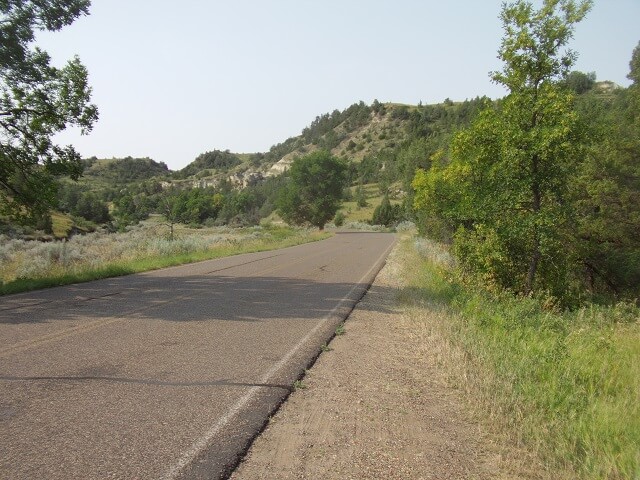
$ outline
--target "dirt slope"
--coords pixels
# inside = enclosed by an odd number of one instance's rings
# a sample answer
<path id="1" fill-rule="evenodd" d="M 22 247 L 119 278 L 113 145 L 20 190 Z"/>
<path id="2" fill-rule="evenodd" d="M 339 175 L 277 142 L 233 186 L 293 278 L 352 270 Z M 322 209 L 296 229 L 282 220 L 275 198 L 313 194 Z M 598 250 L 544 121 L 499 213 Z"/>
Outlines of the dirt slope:
<path id="1" fill-rule="evenodd" d="M 254 444 L 244 461 L 232 476 L 234 480 L 263 479 L 479 479 L 543 478 L 526 455 L 510 447 L 472 418 L 460 392 L 446 385 L 446 368 L 429 340 L 423 311 L 418 319 L 415 310 L 399 304 L 398 295 L 404 284 L 401 275 L 402 249 L 397 246 L 370 290 L 346 323 L 346 333 L 335 338 L 304 379 L 304 387 L 293 393 Z"/>

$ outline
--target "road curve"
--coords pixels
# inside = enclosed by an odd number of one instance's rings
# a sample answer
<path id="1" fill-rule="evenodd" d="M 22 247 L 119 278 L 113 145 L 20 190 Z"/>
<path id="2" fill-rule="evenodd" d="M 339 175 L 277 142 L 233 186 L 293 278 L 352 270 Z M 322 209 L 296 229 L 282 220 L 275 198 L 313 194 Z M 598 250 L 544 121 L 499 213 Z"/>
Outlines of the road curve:
<path id="1" fill-rule="evenodd" d="M 29 293 L 0 297 L 0 479 L 169 479 L 225 477 L 271 413 L 287 395 L 294 382 L 368 288 L 394 243 L 394 235 L 375 233 L 339 233 L 327 240 L 281 250 L 226 258 L 146 273 Z"/>

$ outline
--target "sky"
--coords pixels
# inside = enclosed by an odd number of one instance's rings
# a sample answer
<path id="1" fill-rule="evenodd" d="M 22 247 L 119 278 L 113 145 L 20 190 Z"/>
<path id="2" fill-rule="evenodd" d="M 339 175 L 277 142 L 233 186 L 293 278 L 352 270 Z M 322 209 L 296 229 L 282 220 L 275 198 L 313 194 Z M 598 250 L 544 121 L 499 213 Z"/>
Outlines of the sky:
<path id="1" fill-rule="evenodd" d="M 50 54 L 55 65 L 61 66 L 76 54 L 88 69 L 93 101 L 98 107 L 101 117 L 87 137 L 72 129 L 57 137 L 60 144 L 73 144 L 83 157 L 148 157 L 165 163 L 173 170 L 181 169 L 203 152 L 218 149 L 239 153 L 266 152 L 272 146 L 298 134 L 319 115 L 346 108 L 355 102 L 438 103 L 447 98 L 458 101 L 478 96 L 503 97 L 506 91 L 489 80 L 489 72 L 502 68 L 497 53 L 503 33 L 499 17 L 502 0 L 182 0 L 93 0 L 88 14 L 57 33 L 40 32 L 35 42 Z M 627 87 L 631 53 L 640 40 L 640 0 L 596 0 L 588 17 L 576 26 L 571 48 L 580 54 L 574 70 L 596 73 L 598 80 L 610 80 Z"/>

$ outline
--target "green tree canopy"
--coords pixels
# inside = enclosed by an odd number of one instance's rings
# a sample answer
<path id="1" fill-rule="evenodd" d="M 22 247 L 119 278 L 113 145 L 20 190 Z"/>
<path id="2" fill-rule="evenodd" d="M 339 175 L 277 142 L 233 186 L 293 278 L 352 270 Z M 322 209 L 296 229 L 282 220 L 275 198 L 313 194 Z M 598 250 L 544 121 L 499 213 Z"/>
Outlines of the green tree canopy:
<path id="1" fill-rule="evenodd" d="M 89 102 L 91 91 L 87 81 L 87 71 L 78 58 L 73 58 L 61 69 L 51 66 L 49 55 L 38 47 L 31 47 L 35 37 L 34 31 L 57 31 L 73 22 L 77 17 L 88 13 L 89 0 L 70 0 L 63 2 L 55 0 L 1 0 L 0 5 L 0 214 L 26 219 L 46 212 L 56 199 L 54 177 L 65 175 L 77 178 L 82 170 L 79 155 L 72 146 L 61 147 L 53 143 L 52 136 L 70 126 L 78 126 L 83 134 L 88 133 L 98 117 L 97 108 Z"/>
<path id="2" fill-rule="evenodd" d="M 629 77 L 634 82 L 628 89 L 617 91 L 614 96 L 590 95 L 581 98 L 578 105 L 581 118 L 589 127 L 595 140 L 588 150 L 583 163 L 573 175 L 570 185 L 571 199 L 579 216 L 575 232 L 580 262 L 585 274 L 583 281 L 587 290 L 593 295 L 613 294 L 617 297 L 637 299 L 640 294 L 640 43 L 633 52 Z"/>
<path id="3" fill-rule="evenodd" d="M 626 76 L 633 81 L 633 88 L 637 89 L 640 88 L 640 41 L 635 48 L 632 54 L 632 58 L 629 65 L 630 67 L 630 73 Z"/>
<path id="4" fill-rule="evenodd" d="M 588 73 L 584 73 L 579 71 L 573 71 L 569 73 L 565 81 L 566 86 L 572 90 L 579 95 L 587 92 L 593 88 L 596 82 L 596 76 L 595 72 Z"/>
<path id="5" fill-rule="evenodd" d="M 177 173 L 176 178 L 185 178 L 199 173 L 203 170 L 212 169 L 216 171 L 226 171 L 242 163 L 239 157 L 227 150 L 225 151 L 216 150 L 212 151 L 208 151 L 197 156 L 195 160 Z"/>
<path id="6" fill-rule="evenodd" d="M 372 224 L 377 225 L 383 225 L 389 227 L 398 222 L 400 219 L 402 212 L 402 206 L 398 204 L 393 206 L 390 202 L 388 194 L 385 194 L 380 204 L 374 210 L 372 218 Z"/>
<path id="7" fill-rule="evenodd" d="M 414 182 L 416 208 L 428 208 L 457 228 L 454 246 L 463 268 L 481 276 L 488 282 L 527 294 L 535 290 L 548 290 L 559 296 L 567 285 L 566 274 L 570 260 L 565 247 L 565 234 L 572 229 L 570 212 L 564 197 L 569 176 L 580 157 L 581 133 L 573 105 L 573 95 L 562 84 L 577 55 L 565 47 L 571 38 L 574 24 L 584 18 L 591 5 L 591 1 L 545 0 L 539 10 L 535 10 L 531 2 L 521 1 L 503 5 L 501 16 L 505 33 L 498 55 L 503 62 L 503 70 L 492 73 L 492 80 L 507 87 L 509 94 L 501 102 L 490 106 L 477 117 L 470 128 L 459 133 L 454 139 L 450 149 L 451 161 L 449 165 L 418 175 Z"/>
<path id="8" fill-rule="evenodd" d="M 290 178 L 282 190 L 278 202 L 279 214 L 289 223 L 299 225 L 309 224 L 317 227 L 322 230 L 325 224 L 334 217 L 340 205 L 346 180 L 347 166 L 345 162 L 333 156 L 328 151 L 318 151 L 294 160 L 288 173 Z"/>

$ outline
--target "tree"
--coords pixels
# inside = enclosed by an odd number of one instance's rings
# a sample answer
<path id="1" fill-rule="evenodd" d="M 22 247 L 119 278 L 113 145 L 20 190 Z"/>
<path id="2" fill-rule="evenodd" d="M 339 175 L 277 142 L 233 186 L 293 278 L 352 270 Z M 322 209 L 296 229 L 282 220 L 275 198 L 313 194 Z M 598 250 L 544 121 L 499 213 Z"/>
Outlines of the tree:
<path id="1" fill-rule="evenodd" d="M 93 222 L 100 223 L 107 223 L 110 219 L 108 207 L 106 203 L 98 198 L 97 195 L 91 192 L 84 192 L 79 198 L 76 205 L 72 210 L 72 213 Z"/>
<path id="2" fill-rule="evenodd" d="M 629 299 L 637 299 L 640 293 L 640 44 L 634 49 L 628 77 L 634 82 L 628 89 L 617 91 L 614 97 L 594 95 L 581 98 L 579 110 L 584 122 L 588 124 L 596 141 L 591 145 L 580 168 L 574 173 L 570 187 L 571 196 L 578 215 L 577 227 L 575 231 L 580 262 L 584 268 L 582 280 L 585 287 L 594 296 L 606 295 Z"/>
<path id="3" fill-rule="evenodd" d="M 148 218 L 152 210 L 152 207 L 150 199 L 146 194 L 127 191 L 123 194 L 114 202 L 115 208 L 115 215 L 122 225 L 133 224 Z M 164 208 L 164 203 L 161 203 L 160 208 Z"/>
<path id="4" fill-rule="evenodd" d="M 193 189 L 178 191 L 169 191 L 161 200 L 160 205 L 161 211 L 168 221 L 179 222 L 186 224 L 201 224 L 208 219 L 215 219 L 218 215 L 222 207 L 225 198 L 220 193 L 216 193 L 211 189 L 191 188 Z"/>
<path id="5" fill-rule="evenodd" d="M 368 206 L 368 204 L 366 194 L 364 187 L 360 183 L 356 188 L 355 196 L 356 202 L 358 208 L 363 208 Z"/>
<path id="6" fill-rule="evenodd" d="M 532 292 L 541 261 L 551 267 L 563 248 L 557 232 L 558 223 L 566 221 L 562 207 L 562 196 L 576 151 L 575 125 L 576 117 L 572 107 L 572 97 L 559 88 L 558 81 L 566 76 L 577 57 L 572 50 L 562 51 L 573 35 L 573 25 L 584 19 L 593 2 L 586 0 L 577 3 L 573 0 L 545 0 L 541 9 L 536 12 L 530 3 L 520 1 L 510 6 L 504 5 L 501 17 L 506 34 L 498 55 L 504 62 L 503 72 L 494 72 L 492 80 L 505 86 L 511 91 L 505 102 L 502 116 L 507 142 L 501 146 L 500 158 L 495 166 L 500 169 L 506 166 L 516 186 L 510 193 L 511 206 L 523 208 L 520 215 L 525 227 L 522 237 L 526 245 L 523 254 L 529 260 L 523 291 L 527 294 Z M 512 230 L 518 229 L 516 224 Z"/>
<path id="7" fill-rule="evenodd" d="M 318 151 L 294 160 L 289 171 L 289 180 L 282 190 L 278 202 L 279 214 L 289 223 L 299 225 L 310 224 L 322 230 L 327 222 L 334 217 L 340 205 L 346 178 L 347 166 L 345 162 L 333 156 L 328 151 Z"/>
<path id="8" fill-rule="evenodd" d="M 596 82 L 596 76 L 595 71 L 587 74 L 579 71 L 573 71 L 569 73 L 565 81 L 566 86 L 572 90 L 579 95 L 587 92 L 593 88 Z"/>
<path id="9" fill-rule="evenodd" d="M 61 147 L 53 143 L 53 136 L 69 126 L 78 126 L 83 134 L 87 134 L 98 117 L 97 108 L 90 103 L 91 89 L 88 85 L 86 69 L 76 56 L 61 69 L 51 66 L 49 55 L 38 47 L 31 48 L 35 30 L 57 31 L 70 24 L 77 18 L 88 13 L 90 0 L 69 0 L 65 2 L 54 0 L 0 0 L 0 214 L 24 220 L 32 219 L 47 212 L 54 203 L 56 195 L 55 177 L 66 176 L 76 179 L 82 172 L 80 157 L 72 146 Z"/>
<path id="10" fill-rule="evenodd" d="M 391 205 L 388 195 L 385 194 L 380 204 L 374 210 L 372 218 L 372 224 L 377 225 L 383 225 L 389 227 L 400 219 L 402 206 L 400 205 Z"/>
<path id="11" fill-rule="evenodd" d="M 469 128 L 456 135 L 450 148 L 451 162 L 444 170 L 436 170 L 434 179 L 420 177 L 416 183 L 416 208 L 424 204 L 424 199 L 440 202 L 429 188 L 439 188 L 452 203 L 433 208 L 458 227 L 454 242 L 454 248 L 463 267 L 490 282 L 526 294 L 542 288 L 560 296 L 566 287 L 566 273 L 571 260 L 565 248 L 565 237 L 572 227 L 572 216 L 564 197 L 571 172 L 580 158 L 581 132 L 573 105 L 574 95 L 562 85 L 577 55 L 565 47 L 572 36 L 574 24 L 582 20 L 592 5 L 590 1 L 546 0 L 537 12 L 530 2 L 520 1 L 503 5 L 501 16 L 505 34 L 498 55 L 504 64 L 502 71 L 492 73 L 492 79 L 510 91 L 504 99 L 481 112 Z"/>
<path id="12" fill-rule="evenodd" d="M 179 222 L 179 214 L 177 206 L 179 196 L 175 195 L 171 196 L 170 195 L 166 195 L 161 197 L 160 202 L 160 209 L 167 223 L 165 225 L 169 227 L 170 231 L 169 236 L 169 240 L 172 241 L 175 239 L 175 235 L 174 228 L 175 224 Z"/>
<path id="13" fill-rule="evenodd" d="M 630 63 L 630 72 L 627 76 L 633 83 L 633 87 L 635 90 L 640 89 L 640 42 L 634 49 Z"/>

